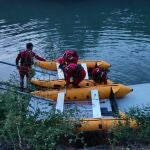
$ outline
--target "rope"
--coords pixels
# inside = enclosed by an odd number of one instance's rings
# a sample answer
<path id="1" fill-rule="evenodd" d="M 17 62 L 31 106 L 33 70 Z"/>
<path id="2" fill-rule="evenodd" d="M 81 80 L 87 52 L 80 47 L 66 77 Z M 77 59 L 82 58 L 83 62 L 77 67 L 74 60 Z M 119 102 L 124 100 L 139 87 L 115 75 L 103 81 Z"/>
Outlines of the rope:
<path id="1" fill-rule="evenodd" d="M 2 61 L 0 61 L 0 63 L 12 66 L 17 67 L 17 65 L 9 63 Z M 39 70 L 34 69 L 36 72 L 43 73 L 50 75 L 56 76 L 56 75 L 51 73 L 43 72 Z"/>

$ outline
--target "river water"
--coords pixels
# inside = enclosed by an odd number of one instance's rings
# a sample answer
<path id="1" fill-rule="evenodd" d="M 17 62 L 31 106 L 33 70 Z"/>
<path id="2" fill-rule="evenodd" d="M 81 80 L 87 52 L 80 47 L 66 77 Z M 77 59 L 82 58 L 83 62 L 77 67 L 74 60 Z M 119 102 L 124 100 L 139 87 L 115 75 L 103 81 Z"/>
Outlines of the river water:
<path id="1" fill-rule="evenodd" d="M 34 51 L 47 59 L 53 59 L 61 55 L 65 49 L 71 49 L 76 50 L 79 54 L 81 59 L 89 59 L 104 60 L 110 63 L 112 66 L 108 75 L 111 80 L 122 83 L 127 85 L 145 83 L 150 82 L 150 0 L 127 0 L 123 1 L 117 0 L 43 0 L 1 0 L 0 9 L 0 60 L 15 64 L 14 63 L 17 54 L 20 49 L 24 49 L 27 42 L 33 42 L 34 46 Z M 0 80 L 7 80 L 12 72 L 17 70 L 15 67 L 0 64 Z"/>

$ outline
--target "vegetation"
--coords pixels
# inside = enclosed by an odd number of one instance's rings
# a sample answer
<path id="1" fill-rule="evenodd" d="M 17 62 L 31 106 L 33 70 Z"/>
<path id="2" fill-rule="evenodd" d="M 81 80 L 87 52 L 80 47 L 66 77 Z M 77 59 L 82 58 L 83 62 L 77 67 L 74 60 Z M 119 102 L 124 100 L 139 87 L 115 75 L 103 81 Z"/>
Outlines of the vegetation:
<path id="1" fill-rule="evenodd" d="M 126 124 L 124 125 L 121 123 L 119 123 L 116 127 L 112 129 L 110 139 L 110 143 L 113 145 L 126 145 L 124 146 L 133 145 L 140 145 L 136 143 L 139 143 L 143 145 L 149 145 L 150 143 L 150 106 L 145 106 L 141 107 L 137 107 L 131 108 L 126 118 Z M 131 118 L 135 119 L 138 125 L 138 128 L 134 129 L 130 128 L 129 123 L 129 118 Z"/>
<path id="2" fill-rule="evenodd" d="M 69 143 L 73 144 L 73 143 L 77 144 L 77 141 L 80 141 L 81 145 L 86 145 L 85 142 L 89 145 L 100 144 L 108 144 L 109 141 L 111 148 L 118 149 L 124 147 L 136 145 L 136 148 L 133 149 L 137 149 L 137 143 L 144 145 L 150 145 L 150 106 L 143 106 L 142 108 L 136 107 L 131 109 L 126 117 L 126 124 L 119 123 L 116 127 L 111 130 L 109 136 L 100 135 L 96 131 L 90 138 L 90 134 L 87 134 L 84 140 L 82 134 L 75 131 L 75 127 L 79 122 L 79 118 L 77 118 L 75 112 L 69 110 L 64 113 L 61 113 L 53 108 L 53 106 L 47 105 L 47 108 L 43 109 L 43 111 L 40 109 L 43 103 L 39 103 L 40 107 L 34 107 L 31 103 L 31 97 L 15 93 L 16 89 L 14 87 L 16 82 L 12 78 L 10 82 L 14 85 L 8 89 L 12 91 L 1 91 L 0 94 L 0 146 L 6 147 L 12 149 L 26 149 L 31 150 L 29 149 L 35 150 L 48 149 L 52 150 L 56 148 L 57 145 L 64 143 L 68 144 Z M 132 118 L 136 120 L 139 128 L 134 129 L 130 128 L 129 123 L 129 118 Z M 44 111 L 50 108 L 51 106 L 51 111 Z M 32 99 L 32 102 L 37 101 L 36 99 Z M 92 138 L 94 140 L 88 140 Z M 103 140 L 106 143 L 102 143 Z M 107 141 L 103 139 L 108 139 Z M 85 140 L 87 138 L 87 141 Z"/>
<path id="3" fill-rule="evenodd" d="M 16 89 L 12 88 L 9 90 L 14 90 L 14 93 L 7 91 L 1 91 L 0 94 L 0 145 L 6 146 L 11 148 L 12 149 L 34 149 L 38 150 L 45 149 L 54 149 L 59 143 L 63 138 L 64 142 L 66 140 L 71 143 L 72 142 L 78 139 L 78 137 L 79 133 L 75 132 L 75 126 L 79 119 L 75 117 L 73 112 L 69 111 L 68 111 L 64 113 L 63 114 L 58 111 L 56 113 L 56 111 L 52 106 L 51 111 L 47 112 L 46 111 L 42 111 L 39 109 L 34 109 L 30 104 L 31 100 L 30 102 L 31 97 L 22 95 L 18 95 L 15 91 Z"/>

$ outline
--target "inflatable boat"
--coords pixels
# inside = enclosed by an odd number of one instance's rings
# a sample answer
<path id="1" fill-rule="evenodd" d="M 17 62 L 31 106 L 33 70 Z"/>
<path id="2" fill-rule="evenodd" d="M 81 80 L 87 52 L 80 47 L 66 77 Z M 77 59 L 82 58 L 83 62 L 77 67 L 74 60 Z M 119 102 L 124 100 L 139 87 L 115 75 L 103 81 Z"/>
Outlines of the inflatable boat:
<path id="1" fill-rule="evenodd" d="M 126 112 L 128 112 L 131 107 L 137 107 L 137 106 L 142 108 L 144 104 L 145 106 L 150 105 L 150 93 L 149 95 L 150 87 L 150 83 L 146 83 L 144 84 L 130 85 L 130 87 L 134 89 L 133 92 L 122 98 L 118 100 L 110 99 L 106 99 L 99 101 L 100 109 L 95 107 L 99 105 L 93 105 L 92 100 L 88 102 L 83 101 L 77 102 L 77 101 L 71 104 L 64 104 L 64 108 L 63 112 L 65 112 L 68 108 L 71 109 L 77 108 L 80 112 L 76 115 L 78 119 L 79 118 L 80 118 L 78 123 L 76 125 L 76 129 L 80 131 L 108 131 L 112 128 L 116 126 L 119 122 L 123 123 L 127 123 L 125 118 Z M 33 112 L 37 109 L 41 111 L 50 111 L 52 107 L 49 101 L 39 100 L 31 100 L 30 102 L 30 106 L 33 110 Z M 130 127 L 134 128 L 138 128 L 135 120 L 130 119 Z M 115 108 L 119 111 L 119 113 L 121 116 L 121 118 L 115 115 L 116 110 Z M 95 113 L 99 112 L 97 110 L 101 110 L 100 115 L 95 116 Z M 116 108 L 115 106 L 114 108 L 116 102 L 117 107 Z"/>
<path id="2" fill-rule="evenodd" d="M 64 113 L 66 109 L 75 110 L 76 110 L 75 112 L 78 119 L 79 117 L 79 121 L 76 125 L 76 129 L 80 131 L 108 131 L 119 123 L 125 124 L 126 122 L 126 116 L 125 112 L 121 112 L 118 108 L 118 106 L 115 99 L 106 99 L 102 101 L 92 99 L 91 102 L 77 102 L 73 104 L 68 104 L 64 104 Z M 129 122 L 130 122 L 129 124 L 131 128 L 136 128 L 137 126 L 136 121 L 132 119 L 130 119 Z M 94 92 L 93 94 L 95 94 Z M 65 106 L 67 105 L 67 107 Z"/>
<path id="3" fill-rule="evenodd" d="M 107 132 L 108 131 L 114 127 L 118 125 L 118 123 L 126 124 L 126 116 L 125 112 L 121 112 L 117 107 L 115 109 L 114 106 L 114 100 L 106 99 L 105 100 L 99 101 L 98 102 L 95 107 L 94 102 L 93 104 L 92 100 L 89 102 L 77 102 L 70 104 L 64 104 L 63 107 L 64 107 L 63 111 L 65 114 L 65 111 L 70 112 L 68 111 L 76 113 L 74 115 L 76 119 L 74 119 L 75 121 L 75 130 L 80 131 L 103 131 Z M 45 111 L 46 112 L 51 110 L 52 108 L 53 107 L 49 105 L 48 101 L 44 101 L 42 100 L 41 102 L 37 101 L 30 102 L 30 106 L 34 105 L 33 106 L 35 112 L 35 109 L 37 109 L 41 111 Z M 136 120 L 130 119 L 130 127 L 133 128 L 137 128 Z M 118 111 L 118 115 L 116 115 L 116 110 Z"/>
<path id="4" fill-rule="evenodd" d="M 130 87 L 134 89 L 133 92 L 117 101 L 116 102 L 118 109 L 122 117 L 121 118 L 108 116 L 106 117 L 105 115 L 101 118 L 93 118 L 93 117 L 82 119 L 79 125 L 79 130 L 83 131 L 87 131 L 104 130 L 108 131 L 110 129 L 118 124 L 118 122 L 125 123 L 126 123 L 126 120 L 124 119 L 126 114 L 130 109 L 131 108 L 136 107 L 143 108 L 143 106 L 150 106 L 150 93 L 149 95 L 150 87 L 150 83 L 143 83 L 145 84 L 140 84 L 130 85 Z M 101 102 L 101 109 L 103 109 L 107 107 L 107 111 L 111 110 L 109 108 L 109 106 L 107 101 L 106 99 L 105 103 Z M 130 119 L 130 126 L 133 128 L 137 128 L 137 125 L 135 120 Z M 88 109 L 86 109 L 85 112 L 88 112 Z M 101 128 L 101 129 L 99 128 L 100 126 Z M 103 115 L 103 113 L 101 114 Z M 105 104 L 106 103 L 108 104 Z"/>
<path id="5" fill-rule="evenodd" d="M 130 109 L 130 108 L 135 107 L 143 108 L 143 106 L 149 106 L 150 104 L 150 93 L 149 95 L 150 87 L 150 83 L 143 83 L 145 84 L 140 84 L 130 85 L 130 87 L 134 89 L 133 92 L 117 101 L 116 102 L 118 109 L 122 117 L 121 118 L 110 116 L 105 117 L 106 113 L 105 113 L 101 115 L 105 115 L 101 118 L 91 118 L 93 117 L 82 119 L 80 120 L 79 129 L 81 131 L 90 131 L 101 130 L 105 130 L 107 131 L 118 124 L 118 122 L 125 123 L 126 123 L 126 120 L 124 119 L 126 114 Z M 99 103 L 101 104 L 101 110 L 107 107 L 107 114 L 110 109 L 109 110 L 108 100 L 106 100 L 104 104 L 104 102 Z M 130 126 L 133 128 L 137 128 L 137 125 L 135 120 L 130 119 Z M 87 113 L 88 112 L 88 108 L 84 111 Z"/>
<path id="6" fill-rule="evenodd" d="M 91 69 L 97 67 L 95 66 L 100 66 L 105 69 L 107 69 L 111 66 L 108 62 L 101 60 L 80 60 L 79 59 L 78 64 L 86 63 L 88 69 Z M 41 67 L 41 68 L 53 71 L 56 71 L 57 70 L 57 66 L 56 63 L 58 62 L 54 61 L 36 61 L 35 64 L 37 66 Z"/>
<path id="7" fill-rule="evenodd" d="M 56 88 L 64 88 L 66 83 L 65 80 L 61 79 L 62 80 L 31 80 L 31 82 L 34 86 L 35 85 L 39 87 L 50 88 L 58 89 Z M 104 83 L 96 83 L 92 80 L 84 80 L 80 82 L 79 86 L 82 87 L 90 87 L 98 85 L 102 85 L 100 84 L 104 85 Z M 107 80 L 107 84 L 112 84 L 113 82 L 111 80 Z M 72 84 L 70 84 L 69 87 L 70 89 L 72 86 Z"/>
<path id="8" fill-rule="evenodd" d="M 65 90 L 65 96 L 64 100 L 67 101 L 82 101 L 87 100 L 91 98 L 91 90 L 98 90 L 99 95 L 100 99 L 102 99 L 109 98 L 112 91 L 117 99 L 123 97 L 129 93 L 133 91 L 133 89 L 129 87 L 122 84 L 111 84 L 109 85 L 100 85 L 84 88 L 73 88 L 62 90 L 55 90 L 37 91 L 33 91 L 32 93 L 33 95 L 41 97 L 55 101 L 57 100 L 58 94 L 60 92 L 64 92 Z"/>

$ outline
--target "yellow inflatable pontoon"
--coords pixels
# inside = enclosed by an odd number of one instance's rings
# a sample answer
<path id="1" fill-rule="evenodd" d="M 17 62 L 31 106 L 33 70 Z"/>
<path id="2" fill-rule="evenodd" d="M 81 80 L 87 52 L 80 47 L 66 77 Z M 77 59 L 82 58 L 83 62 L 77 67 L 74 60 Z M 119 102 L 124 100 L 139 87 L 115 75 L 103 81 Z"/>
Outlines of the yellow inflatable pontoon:
<path id="1" fill-rule="evenodd" d="M 31 83 L 35 85 L 40 87 L 51 88 L 56 88 L 54 89 L 60 88 L 64 88 L 66 83 L 65 80 L 61 79 L 59 80 L 31 80 Z M 104 83 L 96 83 L 92 80 L 84 80 L 80 82 L 79 86 L 82 87 L 89 87 L 99 85 L 104 85 Z M 107 84 L 112 84 L 113 82 L 111 80 L 107 80 Z M 69 87 L 70 89 L 72 86 L 72 84 L 70 84 Z"/>
<path id="2" fill-rule="evenodd" d="M 33 95 L 42 97 L 48 99 L 56 101 L 59 92 L 65 92 L 65 96 L 64 100 L 67 101 L 82 101 L 91 99 L 91 90 L 98 90 L 100 99 L 102 99 L 109 98 L 112 90 L 116 98 L 120 98 L 123 97 L 129 93 L 133 91 L 133 89 L 129 87 L 122 84 L 111 84 L 109 85 L 99 85 L 91 87 L 83 88 L 74 88 L 63 90 L 54 90 L 40 91 L 36 91 L 32 92 Z"/>
<path id="3" fill-rule="evenodd" d="M 105 61 L 95 60 L 80 60 L 79 59 L 78 64 L 85 63 L 86 63 L 88 69 L 91 69 L 97 67 L 95 66 L 100 66 L 105 69 L 108 69 L 111 65 Z M 36 61 L 35 64 L 36 65 L 44 69 L 51 70 L 52 71 L 56 71 L 57 69 L 56 62 L 54 61 Z"/>
<path id="4" fill-rule="evenodd" d="M 120 110 L 119 106 L 116 100 L 114 99 L 104 99 L 106 100 L 99 101 L 99 103 L 96 102 L 96 107 L 95 104 L 93 101 L 85 102 L 76 102 L 72 104 L 64 104 L 64 112 L 67 110 L 73 110 L 70 112 L 74 112 L 76 122 L 75 126 L 78 131 L 108 131 L 114 127 L 118 125 L 118 123 L 120 123 L 125 124 L 127 120 L 125 119 L 128 118 L 129 124 L 131 128 L 136 128 L 137 126 L 136 121 L 133 119 L 129 119 L 129 117 L 126 117 L 126 113 Z"/>
<path id="5" fill-rule="evenodd" d="M 79 124 L 76 126 L 79 128 L 76 128 L 80 131 L 108 131 L 114 127 L 118 125 L 118 123 L 126 124 L 124 123 L 126 123 L 126 119 L 125 118 L 121 118 L 109 116 L 110 117 L 96 118 L 89 118 L 81 119 Z M 132 128 L 136 128 L 137 126 L 136 121 L 131 119 L 130 120 L 130 127 Z"/>

